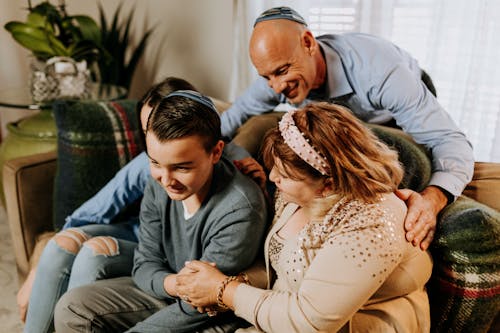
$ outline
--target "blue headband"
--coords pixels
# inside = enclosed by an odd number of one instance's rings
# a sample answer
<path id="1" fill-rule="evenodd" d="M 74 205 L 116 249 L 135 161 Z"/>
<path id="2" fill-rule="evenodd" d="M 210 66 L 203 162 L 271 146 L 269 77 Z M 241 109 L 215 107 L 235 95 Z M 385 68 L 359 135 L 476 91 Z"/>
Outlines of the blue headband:
<path id="1" fill-rule="evenodd" d="M 179 96 L 187 98 L 199 103 L 209 108 L 218 114 L 218 112 L 215 106 L 211 100 L 211 99 L 203 95 L 196 91 L 190 90 L 178 90 L 171 93 L 164 97 L 162 98 L 165 99 L 175 96 Z"/>
<path id="2" fill-rule="evenodd" d="M 303 17 L 290 7 L 274 7 L 263 12 L 255 21 L 254 26 L 258 23 L 263 21 L 279 19 L 285 19 L 293 21 L 301 24 L 307 27 L 307 24 Z"/>

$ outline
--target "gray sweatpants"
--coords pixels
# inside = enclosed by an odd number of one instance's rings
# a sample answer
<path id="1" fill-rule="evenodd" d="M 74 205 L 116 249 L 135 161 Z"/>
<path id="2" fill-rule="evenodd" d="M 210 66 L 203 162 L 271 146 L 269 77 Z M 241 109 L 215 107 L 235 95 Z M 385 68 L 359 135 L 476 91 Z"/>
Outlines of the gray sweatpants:
<path id="1" fill-rule="evenodd" d="M 190 304 L 177 300 L 160 300 L 146 293 L 137 287 L 130 276 L 113 279 L 102 280 L 95 283 L 70 290 L 58 302 L 55 311 L 55 329 L 57 333 L 74 332 L 146 332 L 150 333 L 159 332 L 188 332 L 221 333 L 234 332 L 237 328 L 248 326 L 246 322 L 236 317 L 230 312 L 224 313 L 214 317 L 198 313 Z"/>

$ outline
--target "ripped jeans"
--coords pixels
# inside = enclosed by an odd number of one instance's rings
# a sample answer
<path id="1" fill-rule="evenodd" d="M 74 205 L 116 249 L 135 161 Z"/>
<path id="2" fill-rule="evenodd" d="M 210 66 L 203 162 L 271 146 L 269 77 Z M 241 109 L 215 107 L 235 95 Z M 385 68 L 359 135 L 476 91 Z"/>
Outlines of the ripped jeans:
<path id="1" fill-rule="evenodd" d="M 133 254 L 138 242 L 131 224 L 122 223 L 113 225 L 103 224 L 96 224 L 88 225 L 77 228 L 72 228 L 62 231 L 49 241 L 40 258 L 36 272 L 35 279 L 30 297 L 24 333 L 54 332 L 53 319 L 55 305 L 59 299 L 67 290 L 103 279 L 131 275 L 133 264 Z M 64 247 L 58 240 L 58 235 L 62 235 L 74 247 Z M 96 236 L 111 236 L 103 239 Z M 89 240 L 95 241 L 92 247 Z"/>

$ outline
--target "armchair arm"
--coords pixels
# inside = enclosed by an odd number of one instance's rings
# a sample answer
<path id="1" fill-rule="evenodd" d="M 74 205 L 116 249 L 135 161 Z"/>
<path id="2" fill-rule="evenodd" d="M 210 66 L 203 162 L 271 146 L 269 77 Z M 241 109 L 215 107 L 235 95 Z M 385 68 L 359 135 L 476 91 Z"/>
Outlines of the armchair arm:
<path id="1" fill-rule="evenodd" d="M 472 181 L 468 184 L 463 193 L 466 196 L 500 211 L 500 188 L 500 163 L 482 162 L 476 162 Z"/>
<path id="2" fill-rule="evenodd" d="M 53 225 L 52 216 L 54 179 L 56 171 L 57 157 L 56 151 L 17 158 L 6 162 L 3 168 L 3 188 L 5 196 L 6 208 L 13 246 L 15 252 L 17 269 L 20 283 L 24 280 L 30 269 L 29 262 L 39 235 L 46 231 L 53 231 Z"/>

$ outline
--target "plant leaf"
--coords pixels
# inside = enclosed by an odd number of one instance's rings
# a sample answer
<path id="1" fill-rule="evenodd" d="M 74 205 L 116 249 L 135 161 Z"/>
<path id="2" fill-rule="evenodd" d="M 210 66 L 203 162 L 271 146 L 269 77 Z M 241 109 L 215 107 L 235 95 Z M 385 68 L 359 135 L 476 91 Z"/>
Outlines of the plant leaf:
<path id="1" fill-rule="evenodd" d="M 90 40 L 97 44 L 101 44 L 101 32 L 96 22 L 91 17 L 84 15 L 77 15 L 70 17 L 78 23 L 78 26 L 81 32 L 82 38 L 86 40 Z"/>
<path id="2" fill-rule="evenodd" d="M 111 26 L 110 30 L 114 30 L 115 31 L 120 30 L 116 27 L 118 27 L 118 18 L 119 18 L 122 7 L 123 2 L 121 2 L 118 6 L 115 12 Z"/>
<path id="3" fill-rule="evenodd" d="M 104 13 L 101 2 L 99 2 L 98 5 L 99 14 L 101 33 L 101 44 L 102 44 L 107 34 L 107 28 L 108 30 L 107 24 L 107 20 Z"/>
<path id="4" fill-rule="evenodd" d="M 128 87 L 130 86 L 134 72 L 140 59 L 143 54 L 149 38 L 152 32 L 152 29 L 149 29 L 143 36 L 138 45 L 133 52 L 129 62 L 126 66 L 125 70 L 126 76 L 124 80 L 125 86 Z"/>
<path id="5" fill-rule="evenodd" d="M 34 52 L 40 52 L 50 54 L 56 53 L 49 45 L 49 41 L 47 35 L 44 30 L 36 27 L 33 27 L 24 23 L 18 22 L 13 22 L 6 23 L 5 29 L 9 31 L 12 35 L 15 40 L 24 47 Z"/>
<path id="6" fill-rule="evenodd" d="M 132 27 L 132 21 L 135 11 L 133 7 L 123 20 L 121 19 L 122 7 L 122 1 L 116 9 L 109 26 L 101 5 L 99 4 L 102 40 L 102 47 L 108 51 L 110 58 L 101 57 L 98 62 L 101 74 L 101 81 L 105 83 L 112 83 L 129 88 L 136 67 L 144 51 L 152 29 L 146 32 L 142 37 L 137 47 L 133 50 L 128 50 L 131 46 L 129 40 Z M 126 58 L 126 54 L 130 54 L 130 59 L 127 64 Z"/>
<path id="7" fill-rule="evenodd" d="M 51 4 L 47 1 L 45 1 L 34 7 L 31 11 L 31 13 L 36 13 L 46 18 L 49 24 L 53 28 L 50 30 L 54 31 L 53 27 L 55 26 L 59 26 L 61 22 L 63 19 L 63 17 L 59 11 L 55 6 Z"/>
<path id="8" fill-rule="evenodd" d="M 97 59 L 99 55 L 99 46 L 92 41 L 88 40 L 80 40 L 69 49 L 70 56 L 74 58 L 78 61 L 86 59 L 90 62 Z M 89 58 L 86 57 L 91 57 Z"/>
<path id="9" fill-rule="evenodd" d="M 28 14 L 28 15 L 26 24 L 35 27 L 44 28 L 42 29 L 53 31 L 53 28 L 48 21 L 46 17 L 40 14 L 35 12 L 32 12 Z"/>
<path id="10" fill-rule="evenodd" d="M 68 48 L 55 36 L 51 34 L 47 34 L 46 37 L 47 35 L 48 42 L 50 46 L 56 53 L 56 55 L 69 56 L 70 56 L 70 52 Z"/>

